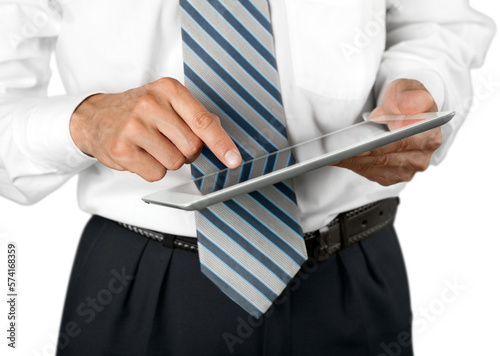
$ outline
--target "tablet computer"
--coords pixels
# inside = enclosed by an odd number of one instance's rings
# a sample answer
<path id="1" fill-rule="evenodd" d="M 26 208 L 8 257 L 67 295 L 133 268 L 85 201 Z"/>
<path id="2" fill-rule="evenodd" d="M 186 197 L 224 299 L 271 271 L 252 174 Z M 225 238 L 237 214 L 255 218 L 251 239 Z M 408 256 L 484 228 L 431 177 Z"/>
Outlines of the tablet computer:
<path id="1" fill-rule="evenodd" d="M 436 113 L 425 113 L 411 116 L 399 115 L 389 115 L 377 117 L 322 136 L 243 163 L 240 167 L 233 169 L 225 169 L 188 182 L 174 188 L 153 193 L 142 198 L 146 202 L 186 210 L 201 210 L 211 205 L 225 201 L 239 195 L 248 193 L 276 183 L 290 179 L 311 171 L 360 154 L 444 124 L 453 118 L 456 112 L 438 112 Z M 238 180 L 246 165 L 264 165 L 271 155 L 282 155 L 287 154 L 292 150 L 297 162 L 289 166 L 240 182 Z M 207 191 L 198 189 L 202 179 L 204 187 L 212 187 Z"/>

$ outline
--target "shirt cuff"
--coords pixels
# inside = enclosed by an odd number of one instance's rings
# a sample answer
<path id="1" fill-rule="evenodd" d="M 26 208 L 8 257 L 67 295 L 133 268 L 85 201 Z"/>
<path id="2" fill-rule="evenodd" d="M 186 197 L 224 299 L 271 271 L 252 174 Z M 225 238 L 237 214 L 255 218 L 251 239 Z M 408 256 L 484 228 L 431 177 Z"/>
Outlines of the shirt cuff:
<path id="1" fill-rule="evenodd" d="M 91 95 L 62 96 L 52 97 L 28 102 L 13 113 L 13 130 L 14 138 L 17 144 L 37 167 L 48 173 L 62 173 L 77 172 L 95 163 L 96 159 L 87 155 L 78 149 L 71 137 L 69 124 L 73 112 L 83 100 Z"/>

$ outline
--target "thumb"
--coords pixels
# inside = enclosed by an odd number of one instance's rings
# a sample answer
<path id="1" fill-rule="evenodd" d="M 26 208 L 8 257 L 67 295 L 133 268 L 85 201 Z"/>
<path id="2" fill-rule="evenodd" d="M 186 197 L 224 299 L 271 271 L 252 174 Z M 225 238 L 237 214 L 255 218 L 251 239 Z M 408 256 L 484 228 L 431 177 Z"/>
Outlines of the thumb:
<path id="1" fill-rule="evenodd" d="M 397 96 L 397 105 L 400 112 L 405 115 L 414 115 L 426 112 L 433 112 L 437 111 L 437 106 L 431 94 L 425 89 L 412 89 L 400 91 Z"/>

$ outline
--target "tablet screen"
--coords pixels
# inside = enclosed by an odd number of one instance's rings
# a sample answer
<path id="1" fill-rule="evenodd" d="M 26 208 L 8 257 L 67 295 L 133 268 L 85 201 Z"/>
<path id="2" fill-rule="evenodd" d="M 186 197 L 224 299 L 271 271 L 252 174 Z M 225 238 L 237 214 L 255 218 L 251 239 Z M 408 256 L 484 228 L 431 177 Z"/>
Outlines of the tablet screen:
<path id="1" fill-rule="evenodd" d="M 245 162 L 236 169 L 224 169 L 208 175 L 190 181 L 169 190 L 157 192 L 142 198 L 145 202 L 169 206 L 188 210 L 201 209 L 209 205 L 223 201 L 240 194 L 244 194 L 278 182 L 287 180 L 315 169 L 334 163 L 401 139 L 441 125 L 447 122 L 454 116 L 454 112 L 443 112 L 439 113 L 426 113 L 412 116 L 396 115 L 390 115 L 382 116 L 353 125 L 340 130 L 286 148 L 264 156 Z M 288 165 L 291 151 L 296 161 Z M 283 167 L 278 170 L 274 167 Z"/>
<path id="2" fill-rule="evenodd" d="M 379 135 L 390 131 L 388 125 L 384 122 L 380 122 L 366 121 L 322 136 L 311 140 L 306 141 L 254 159 L 242 163 L 239 167 L 232 169 L 224 169 L 202 177 L 193 180 L 202 194 L 208 194 L 233 185 L 277 171 L 276 167 L 283 169 L 315 158 L 320 155 L 326 154 L 347 147 L 358 144 L 364 140 L 368 140 Z M 290 164 L 290 151 L 292 151 L 295 162 Z"/>

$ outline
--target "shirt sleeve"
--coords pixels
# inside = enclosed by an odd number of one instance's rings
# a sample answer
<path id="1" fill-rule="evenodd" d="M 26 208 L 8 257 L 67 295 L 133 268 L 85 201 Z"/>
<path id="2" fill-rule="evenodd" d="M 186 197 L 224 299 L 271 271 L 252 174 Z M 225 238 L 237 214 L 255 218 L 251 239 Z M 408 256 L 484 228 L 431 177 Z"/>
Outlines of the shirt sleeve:
<path id="1" fill-rule="evenodd" d="M 50 58 L 60 26 L 60 15 L 57 8 L 49 6 L 49 2 L 30 0 L 12 1 L 0 0 L 0 195 L 23 204 L 34 203 L 59 187 L 77 172 L 93 164 L 96 160 L 81 152 L 72 141 L 69 130 L 69 121 L 74 110 L 88 95 L 47 97 L 47 89 L 50 76 Z"/>
<path id="2" fill-rule="evenodd" d="M 470 70 L 481 66 L 495 32 L 495 24 L 491 19 L 471 8 L 466 0 L 418 0 L 395 0 L 388 1 L 386 50 L 384 53 L 375 87 L 375 91 L 379 101 L 385 87 L 394 80 L 402 78 L 414 79 L 422 82 L 432 95 L 441 111 L 454 110 L 457 114 L 453 119 L 442 127 L 443 143 L 432 157 L 432 164 L 437 164 L 442 161 L 456 134 L 466 117 L 471 103 L 472 89 Z"/>

